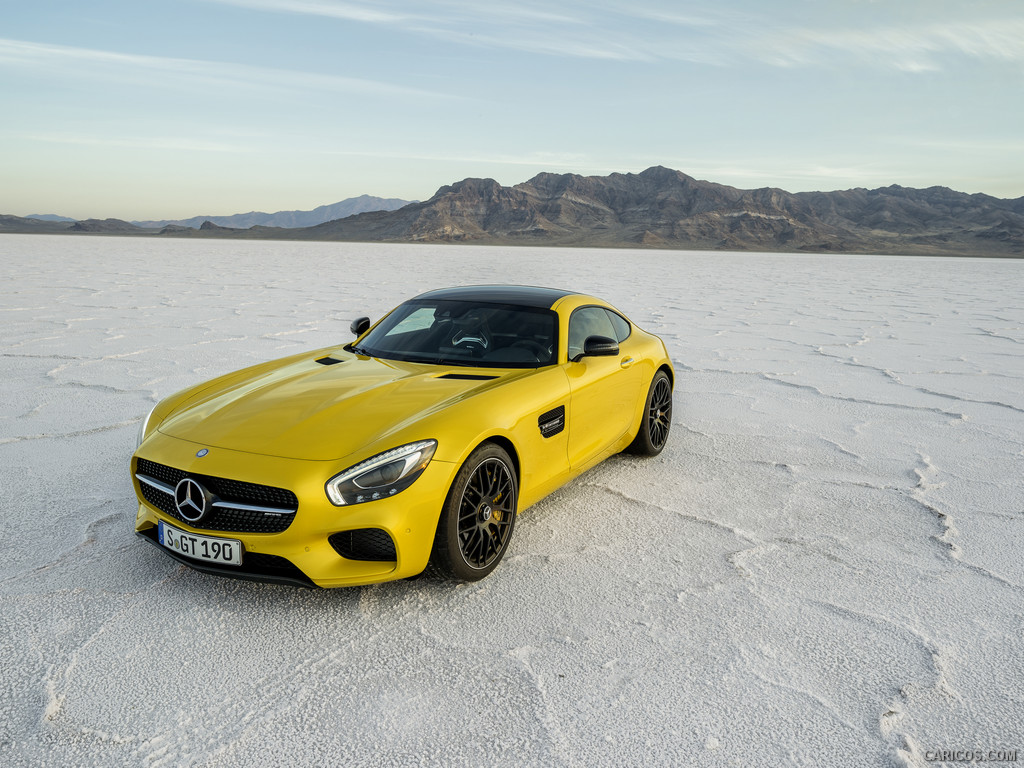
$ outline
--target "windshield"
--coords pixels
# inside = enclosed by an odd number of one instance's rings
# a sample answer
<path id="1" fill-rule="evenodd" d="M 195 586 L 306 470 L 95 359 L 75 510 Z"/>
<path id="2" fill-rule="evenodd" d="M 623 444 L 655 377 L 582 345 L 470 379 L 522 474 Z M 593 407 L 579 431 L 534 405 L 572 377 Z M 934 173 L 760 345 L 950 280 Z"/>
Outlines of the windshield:
<path id="1" fill-rule="evenodd" d="M 401 305 L 387 316 L 352 349 L 358 353 L 380 358 L 422 363 L 511 368 L 532 368 L 552 364 L 556 361 L 557 316 L 552 310 L 512 305 L 450 300 L 414 300 Z"/>

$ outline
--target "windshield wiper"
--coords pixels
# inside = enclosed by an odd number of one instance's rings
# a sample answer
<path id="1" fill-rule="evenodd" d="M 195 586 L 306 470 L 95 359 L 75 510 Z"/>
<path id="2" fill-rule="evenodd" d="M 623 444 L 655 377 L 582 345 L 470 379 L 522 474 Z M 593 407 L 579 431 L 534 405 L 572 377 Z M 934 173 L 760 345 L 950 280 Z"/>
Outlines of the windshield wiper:
<path id="1" fill-rule="evenodd" d="M 351 352 L 356 354 L 388 360 L 395 360 L 412 363 L 442 366 L 446 365 L 466 367 L 480 367 L 480 362 L 471 358 L 431 357 L 407 354 L 371 351 L 355 345 L 350 345 L 345 348 Z"/>
<path id="2" fill-rule="evenodd" d="M 435 365 L 440 366 L 448 365 L 459 366 L 476 366 L 476 362 L 470 359 L 437 357 L 426 357 L 411 355 L 397 356 L 393 359 L 419 364 Z"/>

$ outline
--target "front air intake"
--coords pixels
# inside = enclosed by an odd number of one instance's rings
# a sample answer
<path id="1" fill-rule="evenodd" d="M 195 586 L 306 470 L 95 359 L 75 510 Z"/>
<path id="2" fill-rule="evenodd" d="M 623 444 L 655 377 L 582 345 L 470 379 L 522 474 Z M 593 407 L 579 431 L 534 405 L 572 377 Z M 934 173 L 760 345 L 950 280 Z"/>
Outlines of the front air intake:
<path id="1" fill-rule="evenodd" d="M 328 541 L 338 554 L 347 559 L 365 561 L 398 561 L 394 542 L 385 530 L 373 528 L 368 528 L 339 532 L 329 536 Z"/>

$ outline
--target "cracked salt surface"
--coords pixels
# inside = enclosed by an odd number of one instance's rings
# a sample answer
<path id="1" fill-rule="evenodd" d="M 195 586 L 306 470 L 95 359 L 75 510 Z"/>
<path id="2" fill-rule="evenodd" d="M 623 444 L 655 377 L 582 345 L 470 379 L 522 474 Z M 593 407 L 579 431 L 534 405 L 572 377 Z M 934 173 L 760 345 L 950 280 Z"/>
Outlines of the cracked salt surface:
<path id="1" fill-rule="evenodd" d="M 267 765 L 895 765 L 924 766 L 927 749 L 1024 749 L 1024 304 L 1024 264 L 1019 261 L 334 244 L 199 242 L 5 235 L 0 240 L 6 287 L 0 298 L 0 543 L 0 751 L 5 766 L 66 765 L 224 766 Z M 606 297 L 667 342 L 677 367 L 675 427 L 666 451 L 655 460 L 615 457 L 521 515 L 506 562 L 484 582 L 456 587 L 426 579 L 344 590 L 315 592 L 217 579 L 179 566 L 132 536 L 134 505 L 127 467 L 138 422 L 156 400 L 187 385 L 245 365 L 346 340 L 352 317 L 381 314 L 403 298 L 441 285 L 489 282 L 565 286 Z"/>

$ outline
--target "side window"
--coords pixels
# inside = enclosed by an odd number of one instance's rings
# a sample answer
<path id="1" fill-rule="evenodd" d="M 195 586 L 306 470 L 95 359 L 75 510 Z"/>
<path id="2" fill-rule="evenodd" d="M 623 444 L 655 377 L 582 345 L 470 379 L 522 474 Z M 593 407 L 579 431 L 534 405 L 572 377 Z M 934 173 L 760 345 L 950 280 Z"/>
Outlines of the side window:
<path id="1" fill-rule="evenodd" d="M 434 320 L 434 307 L 422 307 L 415 310 L 406 317 L 400 321 L 388 332 L 387 336 L 392 336 L 428 328 L 432 327 Z"/>
<path id="2" fill-rule="evenodd" d="M 620 343 L 626 340 L 631 335 L 631 327 L 628 321 L 616 313 L 609 310 L 606 310 L 615 332 L 612 338 Z"/>
<path id="3" fill-rule="evenodd" d="M 578 355 L 582 354 L 584 343 L 587 337 L 596 335 L 616 339 L 616 332 L 608 312 L 600 307 L 583 307 L 574 311 L 570 318 L 569 326 L 568 359 L 571 360 Z"/>
<path id="4" fill-rule="evenodd" d="M 397 353 L 410 353 L 422 351 L 422 346 L 430 334 L 430 328 L 435 324 L 433 307 L 420 307 L 415 309 L 384 333 L 375 335 L 376 349 Z"/>

